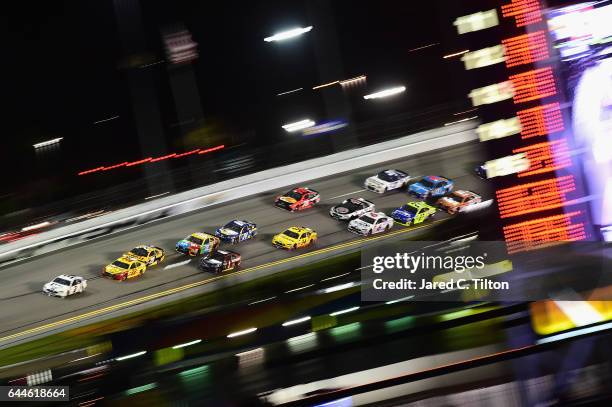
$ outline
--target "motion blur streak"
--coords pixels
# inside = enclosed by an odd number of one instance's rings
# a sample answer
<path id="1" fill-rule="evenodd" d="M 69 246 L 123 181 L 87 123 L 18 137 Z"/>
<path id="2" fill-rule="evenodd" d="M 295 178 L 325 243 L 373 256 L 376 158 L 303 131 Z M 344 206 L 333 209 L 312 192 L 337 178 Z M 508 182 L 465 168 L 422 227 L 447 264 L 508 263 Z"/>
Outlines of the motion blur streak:
<path id="1" fill-rule="evenodd" d="M 277 33 L 272 36 L 264 38 L 264 41 L 267 42 L 281 41 L 299 36 L 312 30 L 312 26 L 301 28 L 297 28 Z"/>
<path id="2" fill-rule="evenodd" d="M 370 94 L 363 96 L 364 99 L 374 99 L 383 98 L 401 93 L 405 91 L 407 87 L 403 86 L 398 86 L 400 87 L 395 87 L 383 90 Z"/>
<path id="3" fill-rule="evenodd" d="M 59 137 L 61 138 L 57 138 L 35 144 L 32 146 L 36 149 L 53 145 L 59 143 L 62 139 L 63 141 L 63 137 Z"/>

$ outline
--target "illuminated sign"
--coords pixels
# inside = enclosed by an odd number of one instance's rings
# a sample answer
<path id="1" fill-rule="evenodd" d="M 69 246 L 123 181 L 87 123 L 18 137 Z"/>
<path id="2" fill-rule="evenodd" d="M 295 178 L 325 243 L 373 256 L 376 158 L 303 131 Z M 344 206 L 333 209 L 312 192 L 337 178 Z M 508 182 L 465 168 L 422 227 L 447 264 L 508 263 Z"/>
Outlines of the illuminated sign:
<path id="1" fill-rule="evenodd" d="M 477 133 L 481 142 L 507 137 L 521 132 L 522 127 L 518 117 L 508 119 L 503 119 L 480 125 L 476 130 Z"/>
<path id="2" fill-rule="evenodd" d="M 453 23 L 457 28 L 458 34 L 463 34 L 489 28 L 499 24 L 499 20 L 497 12 L 494 8 L 487 11 L 475 13 L 470 15 L 459 17 Z"/>
<path id="3" fill-rule="evenodd" d="M 510 254 L 528 250 L 533 250 L 570 241 L 584 240 L 586 236 L 585 226 L 581 219 L 584 214 L 580 211 L 575 211 L 566 214 L 562 214 L 508 225 L 503 230 L 508 249 Z"/>
<path id="4" fill-rule="evenodd" d="M 468 70 L 474 69 L 501 63 L 505 61 L 504 47 L 500 45 L 494 46 L 467 53 L 460 58 L 464 63 L 465 69 Z"/>
<path id="5" fill-rule="evenodd" d="M 508 18 L 513 17 L 517 27 L 521 27 L 542 21 L 542 15 L 539 0 L 512 0 L 510 4 L 502 5 L 502 16 Z"/>
<path id="6" fill-rule="evenodd" d="M 572 164 L 569 148 L 565 139 L 555 140 L 557 141 L 544 142 L 520 148 L 514 149 L 512 153 L 525 153 L 529 162 L 529 169 L 518 173 L 518 177 L 523 177 L 550 172 L 564 168 L 570 167 Z"/>
<path id="7" fill-rule="evenodd" d="M 517 113 L 519 117 L 522 129 L 521 131 L 521 135 L 523 139 L 550 134 L 564 130 L 563 118 L 560 110 L 559 103 L 553 103 L 518 111 Z"/>
<path id="8" fill-rule="evenodd" d="M 502 189 L 497 191 L 497 200 L 501 218 L 506 218 L 558 208 L 565 205 L 567 194 L 576 190 L 573 176 L 569 175 L 558 178 L 554 178 L 542 181 L 518 185 L 510 188 Z"/>
<path id="9" fill-rule="evenodd" d="M 517 104 L 556 95 L 557 92 L 552 70 L 550 67 L 546 67 L 510 76 L 510 80 L 514 89 L 514 103 Z"/>
<path id="10" fill-rule="evenodd" d="M 544 60 L 549 57 L 547 40 L 544 31 L 537 31 L 537 32 L 521 35 L 503 40 L 502 43 L 505 49 L 505 57 L 506 65 L 508 68 Z"/>
<path id="11" fill-rule="evenodd" d="M 474 89 L 470 92 L 469 97 L 471 98 L 473 106 L 477 106 L 486 104 L 490 104 L 509 99 L 513 97 L 513 89 L 511 81 L 507 81 L 491 85 L 480 88 Z"/>
<path id="12" fill-rule="evenodd" d="M 487 178 L 491 178 L 513 174 L 527 170 L 530 164 L 525 153 L 521 153 L 504 157 L 485 162 L 485 169 Z"/>

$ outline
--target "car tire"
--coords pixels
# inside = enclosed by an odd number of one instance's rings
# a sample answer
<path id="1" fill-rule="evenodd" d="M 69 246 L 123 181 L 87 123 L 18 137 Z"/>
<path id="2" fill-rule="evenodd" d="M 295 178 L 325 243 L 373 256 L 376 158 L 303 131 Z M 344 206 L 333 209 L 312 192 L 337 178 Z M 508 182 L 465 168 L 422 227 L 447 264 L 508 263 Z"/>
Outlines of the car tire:
<path id="1" fill-rule="evenodd" d="M 291 250 L 296 250 L 297 248 L 297 244 L 293 244 L 293 247 L 292 245 Z"/>
<path id="2" fill-rule="evenodd" d="M 388 192 L 388 188 L 386 187 L 384 188 L 382 193 L 384 193 Z"/>
<path id="3" fill-rule="evenodd" d="M 390 229 L 390 225 L 386 225 L 385 230 L 385 232 L 388 232 Z"/>
<path id="4" fill-rule="evenodd" d="M 123 276 L 121 280 L 122 281 L 126 281 L 128 277 L 127 274 Z"/>
<path id="5" fill-rule="evenodd" d="M 366 232 L 366 237 L 368 237 L 372 235 L 372 230 L 368 230 L 367 234 Z"/>

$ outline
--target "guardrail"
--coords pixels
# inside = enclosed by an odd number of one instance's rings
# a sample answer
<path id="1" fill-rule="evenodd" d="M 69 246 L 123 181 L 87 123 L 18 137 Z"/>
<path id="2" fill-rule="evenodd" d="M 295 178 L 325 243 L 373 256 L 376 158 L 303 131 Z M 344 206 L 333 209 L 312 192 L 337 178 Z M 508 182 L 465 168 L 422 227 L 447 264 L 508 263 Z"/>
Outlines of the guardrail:
<path id="1" fill-rule="evenodd" d="M 46 232 L 4 245 L 0 249 L 0 266 L 47 253 L 96 238 L 142 225 L 154 221 L 191 212 L 213 205 L 306 182 L 312 180 L 426 152 L 469 142 L 477 139 L 474 129 L 476 122 L 468 122 L 412 134 L 401 138 L 280 167 L 262 171 L 173 195 L 119 210 L 102 216 Z"/>

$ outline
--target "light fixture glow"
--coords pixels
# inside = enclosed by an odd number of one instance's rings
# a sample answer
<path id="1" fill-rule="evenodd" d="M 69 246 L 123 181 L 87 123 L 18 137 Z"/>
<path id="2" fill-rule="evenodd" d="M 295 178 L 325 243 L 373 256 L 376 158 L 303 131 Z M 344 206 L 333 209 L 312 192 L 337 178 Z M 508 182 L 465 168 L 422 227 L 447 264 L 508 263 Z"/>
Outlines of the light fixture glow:
<path id="1" fill-rule="evenodd" d="M 287 321 L 282 324 L 283 327 L 285 327 L 309 321 L 311 318 L 310 316 L 307 316 L 293 320 Z"/>
<path id="2" fill-rule="evenodd" d="M 142 351 L 132 354 L 115 358 L 116 361 L 120 361 L 137 357 L 141 356 L 147 353 L 147 351 Z"/>
<path id="3" fill-rule="evenodd" d="M 350 282 L 348 283 L 342 284 L 324 289 L 325 294 L 326 293 L 330 293 L 334 292 L 339 291 L 353 287 L 355 284 L 354 282 Z"/>
<path id="4" fill-rule="evenodd" d="M 203 341 L 201 339 L 197 339 L 189 342 L 173 346 L 172 349 L 177 349 L 193 345 L 194 345 L 199 343 Z"/>
<path id="5" fill-rule="evenodd" d="M 59 137 L 61 138 L 57 138 L 46 141 L 39 143 L 33 144 L 33 146 L 36 150 L 37 149 L 59 143 L 63 138 L 64 137 Z"/>
<path id="6" fill-rule="evenodd" d="M 331 316 L 335 316 L 340 315 L 358 310 L 360 308 L 359 306 L 355 306 L 350 308 L 334 312 L 329 315 Z"/>
<path id="7" fill-rule="evenodd" d="M 264 38 L 264 42 L 270 42 L 281 41 L 296 37 L 312 30 L 313 26 L 303 27 L 296 28 L 281 32 L 275 34 L 269 37 Z"/>
<path id="8" fill-rule="evenodd" d="M 364 99 L 374 99 L 387 97 L 401 93 L 405 91 L 407 87 L 403 86 L 398 86 L 400 87 L 395 87 L 376 92 L 368 95 L 363 96 Z"/>
<path id="9" fill-rule="evenodd" d="M 20 230 L 23 231 L 27 231 L 42 228 L 50 225 L 51 223 L 47 221 L 41 223 L 25 227 Z"/>
<path id="10" fill-rule="evenodd" d="M 315 122 L 309 119 L 305 119 L 297 122 L 290 123 L 282 126 L 283 129 L 288 132 L 295 132 L 315 125 Z"/>
<path id="11" fill-rule="evenodd" d="M 228 334 L 227 337 L 228 338 L 233 338 L 235 337 L 244 335 L 257 331 L 257 328 L 253 327 L 255 328 L 251 328 L 236 332 Z"/>

